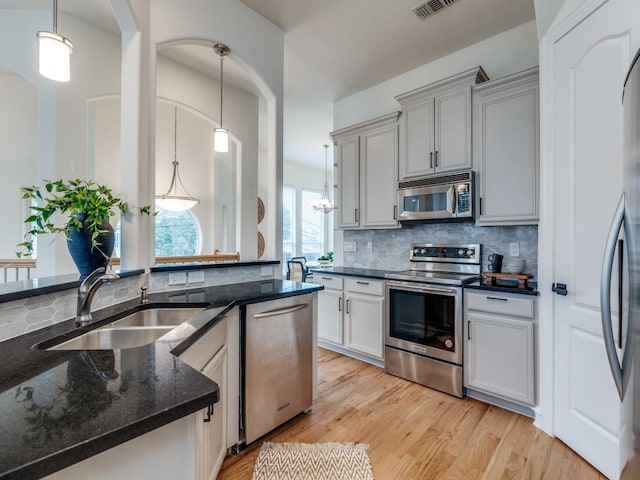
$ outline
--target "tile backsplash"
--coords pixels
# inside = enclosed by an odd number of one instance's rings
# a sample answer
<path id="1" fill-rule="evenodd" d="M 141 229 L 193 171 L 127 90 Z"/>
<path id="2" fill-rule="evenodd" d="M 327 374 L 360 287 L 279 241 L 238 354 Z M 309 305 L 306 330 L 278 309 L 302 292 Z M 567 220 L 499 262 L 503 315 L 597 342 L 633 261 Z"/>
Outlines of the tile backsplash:
<path id="1" fill-rule="evenodd" d="M 495 253 L 504 255 L 506 260 L 509 255 L 509 243 L 518 241 L 520 257 L 526 259 L 525 272 L 537 276 L 537 253 L 538 239 L 537 226 L 478 227 L 471 223 L 426 223 L 390 230 L 360 230 L 344 231 L 343 238 L 344 242 L 356 242 L 356 252 L 343 252 L 343 266 L 392 270 L 404 270 L 409 268 L 409 249 L 411 243 L 478 243 L 482 245 L 482 269 L 486 272 L 488 255 Z M 368 242 L 372 242 L 372 252 L 367 251 Z"/>
<path id="2" fill-rule="evenodd" d="M 140 295 L 140 287 L 146 284 L 149 288 L 149 293 L 171 290 L 178 290 L 208 286 L 220 285 L 272 278 L 272 275 L 266 276 L 261 276 L 261 266 L 249 266 L 245 267 L 213 268 L 203 270 L 205 274 L 205 282 L 196 284 L 168 286 L 169 272 L 155 272 L 121 279 L 111 284 L 104 285 L 95 294 L 92 311 L 135 298 Z M 77 288 L 55 292 L 3 303 L 0 303 L 0 341 L 4 340 L 75 317 L 76 312 Z"/>

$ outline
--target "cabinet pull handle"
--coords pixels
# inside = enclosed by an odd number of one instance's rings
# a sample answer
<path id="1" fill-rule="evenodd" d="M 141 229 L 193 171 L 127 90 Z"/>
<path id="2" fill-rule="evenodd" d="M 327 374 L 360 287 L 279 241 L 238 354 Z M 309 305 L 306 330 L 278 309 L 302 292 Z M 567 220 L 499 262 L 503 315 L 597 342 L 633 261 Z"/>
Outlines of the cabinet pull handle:
<path id="1" fill-rule="evenodd" d="M 487 300 L 491 300 L 507 302 L 509 300 L 506 298 L 502 298 L 498 297 L 486 296 Z"/>
<path id="2" fill-rule="evenodd" d="M 339 297 L 338 302 L 338 311 L 341 312 L 342 310 L 342 297 Z"/>
<path id="3" fill-rule="evenodd" d="M 346 301 L 346 314 L 347 314 L 351 313 L 349 311 L 350 300 L 348 298 Z"/>
<path id="4" fill-rule="evenodd" d="M 330 281 L 335 280 L 331 277 L 322 277 L 320 278 L 324 280 L 328 280 Z"/>
<path id="5" fill-rule="evenodd" d="M 358 281 L 355 283 L 362 285 L 368 285 L 371 283 L 367 281 Z"/>
<path id="6" fill-rule="evenodd" d="M 433 168 L 433 152 L 430 152 L 430 168 Z"/>
<path id="7" fill-rule="evenodd" d="M 467 334 L 468 334 L 467 336 L 468 340 L 471 340 L 470 331 L 470 321 L 468 321 L 467 324 L 468 324 L 467 327 Z"/>
<path id="8" fill-rule="evenodd" d="M 438 167 L 438 152 L 436 149 L 435 154 L 435 166 Z"/>
<path id="9" fill-rule="evenodd" d="M 203 423 L 207 423 L 211 421 L 211 418 L 214 412 L 214 408 L 213 404 L 210 404 L 207 408 L 207 410 L 205 418 L 203 419 Z"/>
<path id="10" fill-rule="evenodd" d="M 397 205 L 394 205 L 393 212 L 393 219 L 396 220 L 397 220 Z"/>
<path id="11" fill-rule="evenodd" d="M 359 209 L 356 208 L 355 211 L 355 222 L 358 223 L 359 221 Z"/>
<path id="12" fill-rule="evenodd" d="M 479 200 L 479 208 L 480 212 L 479 212 L 481 216 L 483 214 L 482 203 L 482 197 L 480 197 Z"/>

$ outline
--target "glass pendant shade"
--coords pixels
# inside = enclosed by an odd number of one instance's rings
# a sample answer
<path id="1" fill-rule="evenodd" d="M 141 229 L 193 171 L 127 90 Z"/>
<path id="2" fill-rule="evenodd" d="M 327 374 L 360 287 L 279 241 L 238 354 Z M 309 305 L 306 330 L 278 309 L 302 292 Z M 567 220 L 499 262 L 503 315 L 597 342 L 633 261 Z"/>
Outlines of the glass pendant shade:
<path id="1" fill-rule="evenodd" d="M 338 208 L 332 204 L 329 195 L 327 171 L 327 152 L 329 145 L 324 145 L 325 151 L 325 179 L 322 196 L 320 200 L 315 200 L 311 202 L 312 207 L 317 211 L 320 211 L 326 214 Z"/>
<path id="2" fill-rule="evenodd" d="M 190 195 L 184 186 L 180 177 L 178 168 L 179 164 L 177 160 L 177 107 L 174 107 L 174 159 L 172 163 L 173 169 L 170 186 L 165 194 L 156 196 L 156 206 L 168 211 L 177 212 L 189 210 L 199 203 L 198 199 Z M 178 187 L 181 187 L 184 194 L 180 193 Z"/>
<path id="3" fill-rule="evenodd" d="M 216 128 L 214 131 L 214 151 L 223 153 L 228 152 L 229 148 L 229 137 L 228 130 L 223 128 Z"/>
<path id="4" fill-rule="evenodd" d="M 36 35 L 39 46 L 39 73 L 45 77 L 58 82 L 68 82 L 70 79 L 70 56 L 73 52 L 73 46 L 70 40 L 63 36 L 57 33 L 57 0 L 54 0 L 53 7 L 53 31 L 39 31 Z"/>

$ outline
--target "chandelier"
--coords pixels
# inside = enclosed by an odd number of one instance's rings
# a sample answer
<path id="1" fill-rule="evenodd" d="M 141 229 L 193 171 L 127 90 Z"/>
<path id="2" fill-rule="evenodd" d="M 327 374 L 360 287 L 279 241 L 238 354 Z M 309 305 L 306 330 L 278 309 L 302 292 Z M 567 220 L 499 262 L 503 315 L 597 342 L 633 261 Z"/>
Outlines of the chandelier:
<path id="1" fill-rule="evenodd" d="M 327 170 L 327 152 L 329 145 L 325 144 L 324 146 L 325 150 L 325 179 L 323 189 L 322 198 L 319 200 L 315 200 L 311 202 L 313 208 L 317 211 L 321 211 L 326 214 L 338 208 L 332 204 L 329 195 L 328 183 Z"/>

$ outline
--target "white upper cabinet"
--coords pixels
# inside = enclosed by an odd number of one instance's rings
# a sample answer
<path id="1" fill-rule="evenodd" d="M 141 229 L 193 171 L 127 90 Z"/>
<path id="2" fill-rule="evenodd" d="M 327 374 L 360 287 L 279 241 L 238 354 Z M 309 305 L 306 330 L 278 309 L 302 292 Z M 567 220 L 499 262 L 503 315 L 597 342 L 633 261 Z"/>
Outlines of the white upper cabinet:
<path id="1" fill-rule="evenodd" d="M 337 228 L 347 229 L 398 228 L 396 201 L 398 149 L 398 111 L 394 113 L 330 133 L 335 141 L 336 175 Z"/>
<path id="2" fill-rule="evenodd" d="M 473 105 L 474 109 L 473 128 L 474 147 L 473 152 L 477 191 L 477 210 L 476 221 L 477 225 L 517 225 L 538 224 L 539 173 L 539 100 L 538 71 L 537 67 L 516 74 L 479 85 L 473 88 Z"/>
<path id="3" fill-rule="evenodd" d="M 489 79 L 480 66 L 395 97 L 402 107 L 402 118 L 400 124 L 399 180 L 401 181 L 432 174 L 471 168 L 471 86 Z"/>

